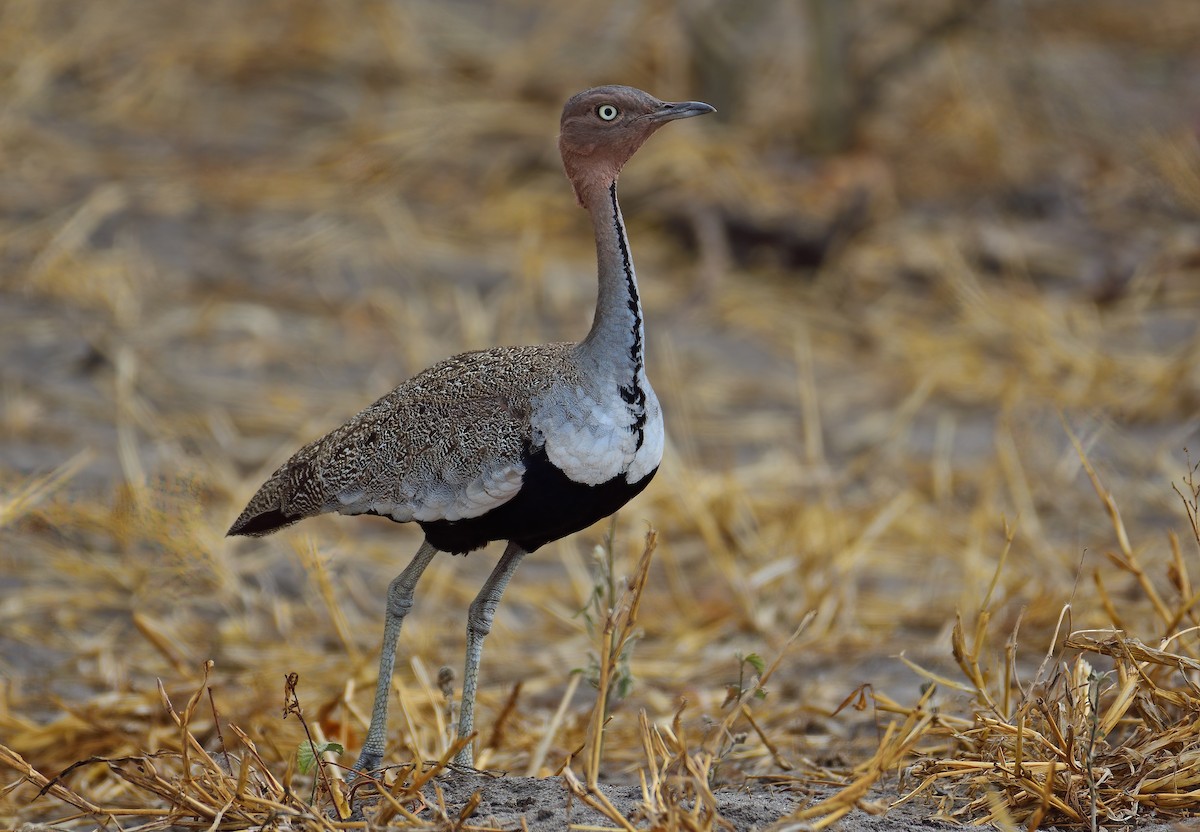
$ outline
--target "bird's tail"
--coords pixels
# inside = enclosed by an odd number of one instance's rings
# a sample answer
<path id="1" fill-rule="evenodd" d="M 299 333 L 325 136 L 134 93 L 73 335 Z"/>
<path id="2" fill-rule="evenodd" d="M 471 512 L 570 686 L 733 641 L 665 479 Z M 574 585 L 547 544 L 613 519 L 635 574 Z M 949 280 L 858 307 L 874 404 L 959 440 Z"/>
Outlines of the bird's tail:
<path id="1" fill-rule="evenodd" d="M 311 466 L 304 462 L 298 464 L 295 456 L 273 474 L 259 489 L 229 529 L 226 535 L 263 536 L 293 524 L 320 511 L 318 500 L 310 492 L 319 480 L 311 476 L 308 470 Z"/>

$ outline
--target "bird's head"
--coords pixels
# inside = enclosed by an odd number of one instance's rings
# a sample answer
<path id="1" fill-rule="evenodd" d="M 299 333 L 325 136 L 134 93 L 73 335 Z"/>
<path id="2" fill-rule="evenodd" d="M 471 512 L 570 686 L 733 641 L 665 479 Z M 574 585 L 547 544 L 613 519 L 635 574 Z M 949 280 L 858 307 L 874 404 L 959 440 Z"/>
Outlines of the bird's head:
<path id="1" fill-rule="evenodd" d="M 580 204 L 584 206 L 586 195 L 597 187 L 606 189 L 617 177 L 622 167 L 651 134 L 670 121 L 716 112 L 714 107 L 701 102 L 664 102 L 645 92 L 631 87 L 612 85 L 592 88 L 577 94 L 567 101 L 562 114 L 559 144 L 565 170 L 573 185 Z"/>

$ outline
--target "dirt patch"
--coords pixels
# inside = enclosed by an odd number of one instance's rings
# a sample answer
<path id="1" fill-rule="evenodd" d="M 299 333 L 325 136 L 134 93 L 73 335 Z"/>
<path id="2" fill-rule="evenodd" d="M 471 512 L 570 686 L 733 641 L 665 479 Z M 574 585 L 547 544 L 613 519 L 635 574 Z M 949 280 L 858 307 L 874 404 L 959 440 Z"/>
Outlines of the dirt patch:
<path id="1" fill-rule="evenodd" d="M 613 819 L 588 806 L 558 778 L 499 777 L 460 775 L 450 775 L 438 781 L 451 817 L 479 793 L 481 800 L 472 817 L 472 823 L 506 830 L 523 828 L 522 823 L 532 832 L 547 832 L 566 829 L 568 825 L 612 827 Z M 788 814 L 797 804 L 797 796 L 758 788 L 754 790 L 735 791 L 719 790 L 714 792 L 720 816 L 739 830 L 761 830 Z M 644 825 L 648 814 L 640 787 L 632 785 L 606 785 L 600 787 L 617 811 L 635 825 Z M 436 804 L 437 797 L 426 790 L 427 799 Z M 689 811 L 693 807 L 683 806 L 681 811 Z"/>
<path id="2" fill-rule="evenodd" d="M 445 805 L 449 819 L 460 818 L 465 807 L 479 803 L 469 816 L 471 824 L 490 830 L 529 830 L 533 832 L 558 832 L 572 825 L 581 827 L 616 828 L 613 818 L 588 806 L 558 778 L 532 778 L 512 776 L 485 776 L 451 773 L 437 779 L 437 790 L 429 786 L 424 793 L 431 806 Z M 721 822 L 711 828 L 731 829 L 740 832 L 761 832 L 768 829 L 795 830 L 810 828 L 811 821 L 796 820 L 779 823 L 798 810 L 833 796 L 837 790 L 829 786 L 807 786 L 797 790 L 760 784 L 745 788 L 716 788 L 713 793 Z M 937 806 L 921 798 L 889 808 L 899 797 L 895 791 L 874 790 L 863 799 L 861 808 L 842 817 L 834 828 L 849 832 L 901 832 L 918 829 L 936 832 L 963 829 L 961 822 L 936 819 Z M 657 813 L 648 807 L 640 786 L 601 784 L 601 789 L 612 806 L 635 827 L 644 829 Z M 712 818 L 685 802 L 679 806 L 680 813 L 695 813 L 698 828 L 708 828 Z M 1138 828 L 1144 832 L 1160 832 L 1177 827 L 1144 819 Z M 987 830 L 1003 828 L 985 823 L 972 828 Z M 370 814 L 374 801 L 364 797 L 363 805 Z"/>

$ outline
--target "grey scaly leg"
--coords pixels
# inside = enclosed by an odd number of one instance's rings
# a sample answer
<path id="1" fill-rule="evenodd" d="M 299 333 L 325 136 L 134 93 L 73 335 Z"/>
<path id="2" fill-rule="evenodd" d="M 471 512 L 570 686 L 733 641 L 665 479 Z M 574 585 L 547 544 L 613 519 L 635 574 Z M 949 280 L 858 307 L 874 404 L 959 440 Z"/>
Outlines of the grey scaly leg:
<path id="1" fill-rule="evenodd" d="M 424 571 L 438 551 L 425 540 L 411 562 L 391 583 L 388 591 L 383 640 L 381 649 L 377 685 L 370 724 L 365 741 L 359 756 L 353 767 L 354 772 L 368 772 L 379 768 L 382 761 L 386 738 L 388 702 L 398 638 L 405 617 L 412 606 L 415 586 Z"/>
<path id="2" fill-rule="evenodd" d="M 519 545 L 510 542 L 500 560 L 470 606 L 468 616 L 466 657 L 458 734 L 460 738 L 468 736 L 473 732 L 473 715 L 483 643 L 491 628 L 496 608 L 510 580 L 526 553 Z M 469 743 L 457 755 L 454 762 L 462 766 L 473 766 L 473 747 Z"/>

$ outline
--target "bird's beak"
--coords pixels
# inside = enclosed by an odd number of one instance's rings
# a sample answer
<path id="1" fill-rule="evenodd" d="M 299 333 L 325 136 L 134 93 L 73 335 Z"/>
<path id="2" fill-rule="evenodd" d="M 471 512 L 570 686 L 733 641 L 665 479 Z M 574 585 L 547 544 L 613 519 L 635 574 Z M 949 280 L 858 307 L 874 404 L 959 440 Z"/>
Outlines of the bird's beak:
<path id="1" fill-rule="evenodd" d="M 644 116 L 647 120 L 660 124 L 670 121 L 712 113 L 716 111 L 714 107 L 706 103 L 694 101 L 674 103 L 663 103 L 660 108 Z"/>

